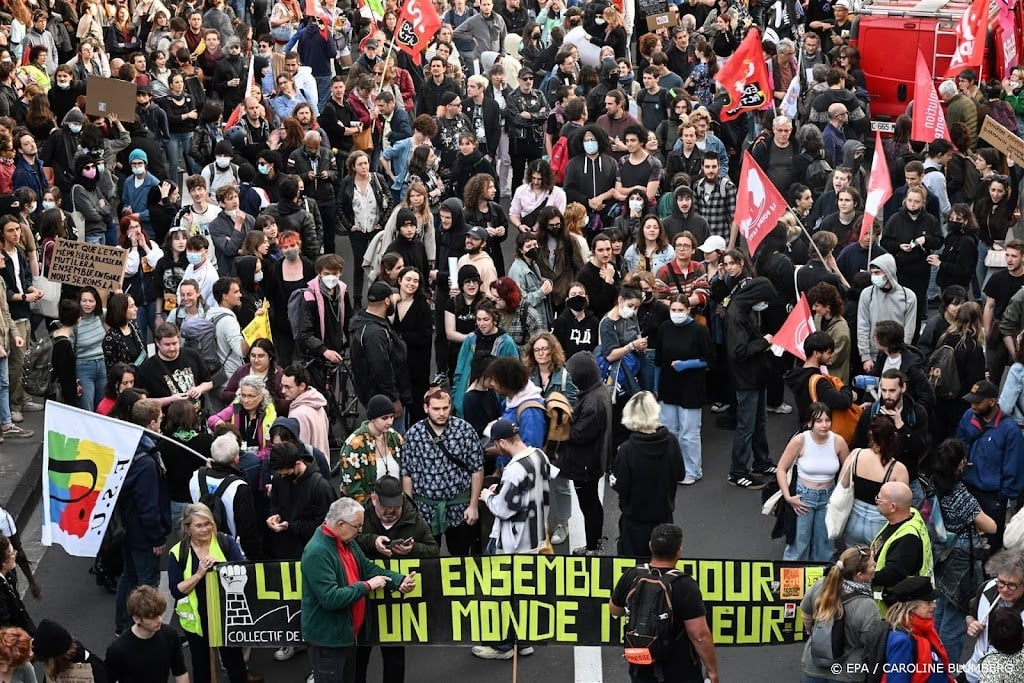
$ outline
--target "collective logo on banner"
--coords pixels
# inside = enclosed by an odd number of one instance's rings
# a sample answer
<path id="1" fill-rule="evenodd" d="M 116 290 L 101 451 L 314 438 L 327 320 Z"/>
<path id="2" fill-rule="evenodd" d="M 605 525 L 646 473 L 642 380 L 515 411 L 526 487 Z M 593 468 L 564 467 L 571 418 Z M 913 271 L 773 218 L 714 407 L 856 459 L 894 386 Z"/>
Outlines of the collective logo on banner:
<path id="1" fill-rule="evenodd" d="M 723 107 L 720 117 L 722 121 L 728 121 L 736 118 L 745 111 L 758 110 L 770 103 L 772 96 L 767 68 L 762 49 L 760 33 L 756 28 L 752 28 L 737 49 L 715 75 L 715 80 L 725 88 L 729 95 L 729 102 Z"/>
<path id="2" fill-rule="evenodd" d="M 989 0 L 975 0 L 961 18 L 955 29 L 957 40 L 957 48 L 952 57 L 945 78 L 954 78 L 963 70 L 969 67 L 981 67 L 983 63 L 983 58 L 989 9 Z"/>

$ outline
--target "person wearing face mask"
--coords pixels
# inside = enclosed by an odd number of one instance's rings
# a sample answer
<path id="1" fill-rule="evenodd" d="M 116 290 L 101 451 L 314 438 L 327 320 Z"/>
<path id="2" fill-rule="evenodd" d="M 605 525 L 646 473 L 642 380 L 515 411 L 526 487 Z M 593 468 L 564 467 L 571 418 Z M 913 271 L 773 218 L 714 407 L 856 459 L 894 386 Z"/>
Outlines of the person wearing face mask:
<path id="1" fill-rule="evenodd" d="M 541 274 L 537 261 L 540 255 L 537 236 L 527 233 L 520 233 L 516 240 L 516 257 L 509 269 L 508 276 L 518 285 L 522 295 L 521 306 L 527 306 L 535 311 L 541 319 L 542 329 L 549 329 L 552 319 L 552 309 L 549 297 L 553 290 L 553 283 Z"/>
<path id="2" fill-rule="evenodd" d="M 74 107 L 62 119 L 60 129 L 48 137 L 43 145 L 39 155 L 44 165 L 55 169 L 54 180 L 63 193 L 70 193 L 72 187 L 77 181 L 73 161 L 80 147 L 79 137 L 86 122 L 86 117 L 80 109 Z"/>
<path id="3" fill-rule="evenodd" d="M 73 166 L 76 180 L 71 193 L 73 206 L 81 213 L 85 221 L 84 241 L 96 244 L 104 244 L 108 222 L 113 221 L 114 207 L 102 196 L 97 187 L 97 162 L 91 155 L 81 154 L 75 158 Z"/>
<path id="4" fill-rule="evenodd" d="M 268 274 L 264 283 L 270 304 L 270 318 L 272 334 L 282 366 L 287 366 L 292 362 L 295 344 L 290 321 L 287 314 L 287 303 L 291 294 L 297 290 L 306 289 L 309 281 L 317 275 L 313 262 L 301 255 L 301 239 L 297 233 L 291 230 L 283 230 L 278 239 L 278 245 L 283 257 Z"/>
<path id="5" fill-rule="evenodd" d="M 155 236 L 151 222 L 148 204 L 149 189 L 160 186 L 160 182 L 155 175 L 148 172 L 149 157 L 146 152 L 135 147 L 128 156 L 129 166 L 133 177 L 124 182 L 121 197 L 122 207 L 132 213 L 138 214 L 143 228 L 151 239 Z"/>
<path id="6" fill-rule="evenodd" d="M 963 475 L 963 482 L 969 491 L 978 501 L 983 511 L 996 522 L 996 533 L 989 536 L 992 552 L 1003 548 L 1003 533 L 1005 529 L 1007 501 L 1018 496 L 1024 484 L 1024 436 L 1015 422 L 1004 414 L 998 403 L 998 387 L 987 379 L 973 384 L 970 392 L 962 397 L 972 406 L 963 414 L 955 434 L 968 448 L 968 466 Z"/>
<path id="7" fill-rule="evenodd" d="M 901 282 L 915 293 L 918 302 L 923 304 L 917 307 L 918 321 L 922 321 L 927 315 L 926 297 L 931 267 L 926 260 L 931 253 L 943 245 L 939 222 L 924 209 L 929 192 L 920 186 L 915 186 L 908 189 L 901 209 L 887 220 L 883 229 L 880 243 L 895 259 L 897 273 Z"/>
<path id="8" fill-rule="evenodd" d="M 553 327 L 553 333 L 558 340 L 565 352 L 565 356 L 569 358 L 581 351 L 592 353 L 597 346 L 599 329 L 599 321 L 588 309 L 587 291 L 584 285 L 575 281 L 570 283 L 565 301 L 565 308 L 554 322 Z"/>
<path id="9" fill-rule="evenodd" d="M 966 204 L 955 204 L 951 208 L 947 222 L 947 234 L 941 250 L 938 254 L 928 254 L 927 261 L 930 266 L 937 267 L 936 284 L 942 289 L 952 285 L 959 285 L 968 290 L 974 276 L 978 257 L 977 225 L 972 212 Z"/>
<path id="10" fill-rule="evenodd" d="M 214 146 L 214 161 L 203 168 L 199 174 L 205 179 L 210 192 L 216 193 L 222 187 L 232 185 L 236 187 L 239 183 L 239 167 L 234 161 L 234 148 L 228 140 L 221 140 Z"/>
<path id="11" fill-rule="evenodd" d="M 201 235 L 194 235 L 189 237 L 186 246 L 186 255 L 188 266 L 185 271 L 182 282 L 193 280 L 198 284 L 200 295 L 207 307 L 211 308 L 219 304 L 213 294 L 213 286 L 219 277 L 216 267 L 210 262 L 208 255 L 209 241 Z M 177 298 L 181 299 L 180 286 Z"/>
<path id="12" fill-rule="evenodd" d="M 757 475 L 774 475 L 777 469 L 771 460 L 767 438 L 767 386 L 772 370 L 770 349 L 774 335 L 764 333 L 760 316 L 776 298 L 776 292 L 770 281 L 764 277 L 754 277 L 741 282 L 731 295 L 726 310 L 726 345 L 736 391 L 736 424 L 728 482 L 732 486 L 757 491 L 766 485 Z M 730 251 L 726 255 L 734 259 L 737 253 Z M 753 473 L 748 467 L 753 454 Z"/>
<path id="13" fill-rule="evenodd" d="M 46 94 L 55 119 L 60 120 L 75 106 L 78 95 L 85 95 L 84 83 L 76 82 L 71 65 L 63 64 L 58 67 L 55 76 L 54 87 Z"/>
<path id="14" fill-rule="evenodd" d="M 405 406 L 411 405 L 413 399 L 407 357 L 406 344 L 392 329 L 388 319 L 396 310 L 391 288 L 382 282 L 377 282 L 370 286 L 367 297 L 367 307 L 353 316 L 351 326 L 351 356 L 353 379 L 359 401 L 365 406 L 374 395 L 383 394 L 393 403 L 396 415 L 395 429 L 404 434 L 407 426 Z"/>
<path id="15" fill-rule="evenodd" d="M 258 256 L 240 255 L 234 261 L 236 275 L 240 281 L 242 298 L 240 306 L 235 312 L 240 326 L 243 330 L 254 318 L 258 310 L 262 310 L 266 301 L 266 296 L 261 286 L 265 275 L 263 269 L 262 261 Z"/>
<path id="16" fill-rule="evenodd" d="M 616 389 L 613 399 L 613 431 L 612 444 L 615 449 L 627 439 L 628 431 L 622 425 L 622 411 L 627 400 L 641 389 L 637 378 L 640 368 L 640 356 L 646 352 L 648 345 L 648 337 L 642 337 L 636 314 L 643 301 L 641 292 L 637 289 L 622 287 L 615 303 L 599 322 L 598 346 L 595 351 L 603 370 L 602 375 L 616 376 Z"/>
<path id="17" fill-rule="evenodd" d="M 347 342 L 345 334 L 348 320 L 352 319 L 352 307 L 346 284 L 340 281 L 345 262 L 337 254 L 324 254 L 318 258 L 315 265 L 317 276 L 308 282 L 304 291 L 297 337 L 295 360 L 307 361 L 312 387 L 326 388 L 329 367 L 340 365 Z"/>
<path id="18" fill-rule="evenodd" d="M 538 249 L 537 255 L 532 260 L 542 280 L 551 281 L 551 291 L 546 294 L 552 312 L 562 309 L 570 284 L 585 265 L 586 259 L 575 236 L 568 228 L 567 219 L 557 207 L 547 206 L 540 210 L 536 223 L 538 230 L 534 236 Z M 582 206 L 577 205 L 578 209 L 582 210 Z"/>
<path id="19" fill-rule="evenodd" d="M 871 285 L 862 291 L 859 298 L 857 317 L 857 344 L 862 364 L 863 372 L 871 374 L 874 369 L 874 359 L 878 350 L 875 338 L 875 327 L 878 322 L 886 320 L 899 322 L 903 327 L 905 344 L 911 344 L 918 326 L 918 299 L 914 291 L 901 285 L 897 278 L 895 258 L 890 254 L 884 254 L 871 260 L 869 266 Z"/>
<path id="20" fill-rule="evenodd" d="M 603 224 L 608 225 L 607 209 L 615 202 L 615 188 L 618 166 L 615 160 L 609 153 L 609 144 L 607 132 L 595 125 L 591 124 L 584 127 L 569 139 L 570 160 L 565 170 L 564 188 L 568 202 L 577 202 L 587 207 L 590 214 L 600 211 Z"/>

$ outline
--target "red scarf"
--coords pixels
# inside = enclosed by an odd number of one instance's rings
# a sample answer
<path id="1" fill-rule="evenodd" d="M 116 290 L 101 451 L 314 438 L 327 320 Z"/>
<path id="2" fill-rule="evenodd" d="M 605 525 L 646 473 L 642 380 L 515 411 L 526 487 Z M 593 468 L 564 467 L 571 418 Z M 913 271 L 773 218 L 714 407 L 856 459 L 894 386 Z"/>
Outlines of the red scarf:
<path id="1" fill-rule="evenodd" d="M 335 539 L 339 558 L 345 571 L 349 586 L 360 582 L 358 564 L 352 552 L 347 543 L 342 541 L 325 523 L 320 529 L 324 534 Z M 366 601 L 364 596 L 352 605 L 351 612 L 354 634 L 358 634 L 365 620 L 366 608 Z"/>
<path id="2" fill-rule="evenodd" d="M 916 662 L 916 671 L 912 674 L 911 683 L 927 683 L 930 679 L 929 668 L 932 664 L 932 651 L 937 654 L 943 665 L 943 670 L 948 671 L 949 662 L 947 652 L 936 631 L 934 619 L 930 618 L 926 619 L 911 613 L 911 637 L 915 642 Z M 954 681 L 947 673 L 947 680 Z"/>

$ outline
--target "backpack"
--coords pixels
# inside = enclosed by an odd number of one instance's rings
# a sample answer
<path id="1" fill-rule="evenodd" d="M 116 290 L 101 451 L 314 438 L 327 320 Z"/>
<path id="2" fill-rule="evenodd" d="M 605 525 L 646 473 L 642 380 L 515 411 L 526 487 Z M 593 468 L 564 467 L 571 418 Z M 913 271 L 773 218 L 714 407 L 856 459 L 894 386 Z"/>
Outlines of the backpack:
<path id="1" fill-rule="evenodd" d="M 222 497 L 229 485 L 242 478 L 236 475 L 230 474 L 223 477 L 217 487 L 212 492 L 207 482 L 208 468 L 203 467 L 198 470 L 198 480 L 200 495 L 198 502 L 207 506 L 212 514 L 218 530 L 229 530 L 227 511 Z"/>
<path id="2" fill-rule="evenodd" d="M 998 123 L 1009 130 L 1012 133 L 1016 135 L 1018 131 L 1018 124 L 1016 116 L 1009 104 L 1000 100 L 999 102 L 990 102 L 988 114 Z"/>
<path id="3" fill-rule="evenodd" d="M 628 620 L 624 631 L 625 659 L 632 664 L 641 665 L 655 664 L 668 658 L 675 647 L 675 642 L 685 631 L 673 635 L 674 625 L 673 603 L 671 590 L 672 582 L 685 575 L 674 569 L 663 572 L 652 570 L 648 564 L 642 568 L 645 573 L 638 576 L 626 597 L 625 608 Z"/>
<path id="4" fill-rule="evenodd" d="M 314 294 L 306 287 L 292 292 L 289 296 L 287 304 L 287 313 L 293 337 L 292 338 L 297 341 L 300 336 L 304 312 L 303 307 L 303 302 L 308 301 L 314 301 Z"/>
<path id="5" fill-rule="evenodd" d="M 970 203 L 978 196 L 978 191 L 982 181 L 981 175 L 973 161 L 961 152 L 954 152 L 954 156 L 958 157 L 964 170 L 963 182 L 959 192 L 961 200 Z"/>
<path id="6" fill-rule="evenodd" d="M 570 159 L 568 147 L 568 136 L 562 135 L 555 143 L 552 147 L 550 158 L 550 166 L 553 173 L 555 184 L 561 185 L 564 182 L 565 172 Z"/>
<path id="7" fill-rule="evenodd" d="M 26 393 L 39 397 L 56 397 L 58 385 L 53 375 L 52 359 L 53 347 L 53 339 L 48 335 L 36 341 L 31 347 L 25 356 L 23 374 L 23 385 Z"/>
<path id="8" fill-rule="evenodd" d="M 863 409 L 860 405 L 854 402 L 850 407 L 844 410 L 832 410 L 832 432 L 841 436 L 849 443 L 852 439 Z M 809 394 L 812 402 L 818 401 L 817 387 L 819 380 L 825 380 L 830 382 L 836 390 L 842 389 L 842 382 L 839 378 L 829 375 L 816 374 L 811 376 L 809 380 Z"/>
<path id="9" fill-rule="evenodd" d="M 808 166 L 805 172 L 804 181 L 812 191 L 815 197 L 820 196 L 824 191 L 833 172 L 833 167 L 824 159 L 820 158 L 811 162 Z"/>
<path id="10" fill-rule="evenodd" d="M 932 545 L 934 562 L 937 565 L 947 559 L 955 547 L 958 536 L 956 532 L 951 530 L 946 526 L 939 499 L 935 493 L 931 493 L 919 506 L 919 512 L 926 525 Z M 969 531 L 970 527 L 965 530 Z"/>
<path id="11" fill-rule="evenodd" d="M 216 327 L 218 322 L 229 314 L 226 313 L 216 314 L 211 320 L 204 317 L 190 318 L 184 321 L 180 330 L 182 345 L 197 352 L 202 359 L 208 372 L 212 375 L 222 368 L 225 359 L 221 359 L 218 350 L 216 335 Z"/>
<path id="12" fill-rule="evenodd" d="M 865 673 L 864 683 L 882 683 L 888 667 L 884 666 L 888 663 L 887 652 L 888 635 L 892 629 L 889 623 L 880 619 L 870 624 L 866 634 L 862 634 L 862 643 L 864 647 L 864 668 Z M 909 661 L 916 662 L 916 639 L 911 638 L 912 655 Z"/>
<path id="13" fill-rule="evenodd" d="M 961 382 L 955 356 L 955 349 L 948 344 L 943 343 L 946 334 L 939 338 L 939 345 L 929 358 L 928 373 L 928 381 L 934 391 L 936 398 L 945 400 L 957 398 L 960 394 Z"/>
<path id="14" fill-rule="evenodd" d="M 845 631 L 845 606 L 858 594 L 851 593 L 840 596 L 844 611 L 842 615 L 836 615 L 829 621 L 815 620 L 808 640 L 808 650 L 811 660 L 815 667 L 822 668 L 827 668 L 836 662 L 841 661 L 846 650 Z"/>

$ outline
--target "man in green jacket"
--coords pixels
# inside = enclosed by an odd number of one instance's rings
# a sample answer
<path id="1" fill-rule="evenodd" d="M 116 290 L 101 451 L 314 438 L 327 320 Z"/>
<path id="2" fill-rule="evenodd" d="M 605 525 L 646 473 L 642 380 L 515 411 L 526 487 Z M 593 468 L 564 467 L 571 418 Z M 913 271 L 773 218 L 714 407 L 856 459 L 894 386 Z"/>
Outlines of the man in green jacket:
<path id="1" fill-rule="evenodd" d="M 367 615 L 367 597 L 369 593 L 394 584 L 402 593 L 409 593 L 415 586 L 415 571 L 407 576 L 385 570 L 368 560 L 354 540 L 363 527 L 364 508 L 352 498 L 341 498 L 330 505 L 323 524 L 306 546 L 302 556 L 302 631 L 304 640 L 309 644 L 315 683 L 342 683 L 355 680 L 356 660 L 356 637 Z"/>

